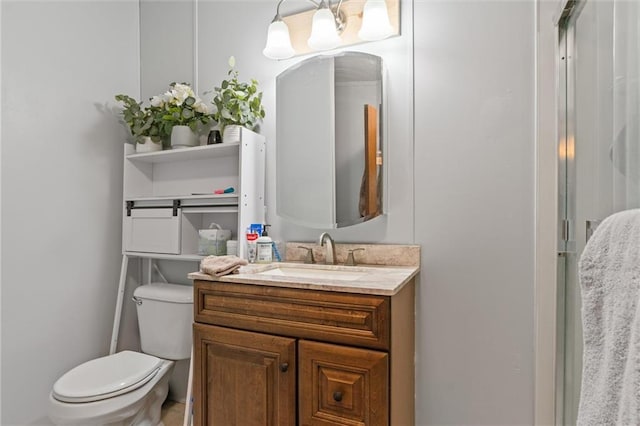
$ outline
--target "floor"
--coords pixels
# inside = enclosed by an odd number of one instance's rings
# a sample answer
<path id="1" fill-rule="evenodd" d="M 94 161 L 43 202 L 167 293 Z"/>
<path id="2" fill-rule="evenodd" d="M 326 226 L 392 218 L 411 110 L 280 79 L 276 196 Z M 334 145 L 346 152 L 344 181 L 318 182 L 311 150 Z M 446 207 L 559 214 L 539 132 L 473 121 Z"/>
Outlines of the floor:
<path id="1" fill-rule="evenodd" d="M 169 400 L 166 400 L 162 407 L 161 416 L 162 421 L 165 426 L 183 426 L 184 416 L 185 404 Z"/>

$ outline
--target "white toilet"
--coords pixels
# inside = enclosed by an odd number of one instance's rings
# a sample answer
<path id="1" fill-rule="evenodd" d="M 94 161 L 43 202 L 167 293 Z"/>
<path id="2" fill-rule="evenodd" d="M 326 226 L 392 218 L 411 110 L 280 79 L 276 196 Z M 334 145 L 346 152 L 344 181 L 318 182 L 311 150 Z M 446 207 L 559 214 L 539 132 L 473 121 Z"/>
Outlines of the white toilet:
<path id="1" fill-rule="evenodd" d="M 125 351 L 89 361 L 74 368 L 57 380 L 49 397 L 49 417 L 56 425 L 109 426 L 129 425 L 150 426 L 162 425 L 160 417 L 161 407 L 168 393 L 168 384 L 175 360 L 187 359 L 191 356 L 193 309 L 193 287 L 173 284 L 154 283 L 138 287 L 133 293 L 136 302 L 142 352 Z"/>

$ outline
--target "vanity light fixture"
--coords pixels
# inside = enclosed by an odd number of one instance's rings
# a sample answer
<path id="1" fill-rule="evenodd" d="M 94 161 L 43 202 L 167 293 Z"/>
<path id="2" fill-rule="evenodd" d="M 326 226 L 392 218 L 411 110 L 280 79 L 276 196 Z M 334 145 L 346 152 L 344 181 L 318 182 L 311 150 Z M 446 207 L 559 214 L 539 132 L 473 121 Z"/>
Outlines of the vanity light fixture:
<path id="1" fill-rule="evenodd" d="M 268 28 L 267 41 L 262 54 L 271 59 L 287 59 L 297 54 L 333 49 L 340 46 L 350 45 L 364 41 L 371 41 L 380 40 L 399 33 L 399 0 L 338 0 L 336 6 L 332 6 L 331 0 L 307 0 L 315 5 L 315 9 L 283 17 L 280 14 L 280 6 L 286 0 L 279 0 L 276 14 Z"/>
<path id="2" fill-rule="evenodd" d="M 288 26 L 283 21 L 280 15 L 280 4 L 285 0 L 279 0 L 277 7 L 277 12 L 268 29 L 267 42 L 262 54 L 271 59 L 286 59 L 292 57 L 295 53 L 291 43 Z"/>

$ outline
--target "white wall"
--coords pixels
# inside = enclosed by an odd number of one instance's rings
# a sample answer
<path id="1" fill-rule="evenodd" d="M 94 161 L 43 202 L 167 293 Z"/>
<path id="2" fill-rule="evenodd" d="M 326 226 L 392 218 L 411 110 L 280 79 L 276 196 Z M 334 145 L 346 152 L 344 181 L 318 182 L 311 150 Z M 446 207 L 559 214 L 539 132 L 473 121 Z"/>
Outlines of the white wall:
<path id="1" fill-rule="evenodd" d="M 415 38 L 415 242 L 422 246 L 422 273 L 418 291 L 417 364 L 417 424 L 433 424 L 533 424 L 533 390 L 534 188 L 534 136 L 535 4 L 531 1 L 416 1 L 414 18 Z"/>
<path id="2" fill-rule="evenodd" d="M 194 40 L 195 29 L 194 22 L 194 11 L 195 5 L 193 0 L 174 0 L 170 1 L 146 0 L 140 0 L 140 50 L 141 100 L 148 101 L 150 97 L 168 91 L 170 82 L 183 82 L 190 83 L 194 88 L 194 69 L 195 65 L 194 56 L 195 47 Z"/>
<path id="3" fill-rule="evenodd" d="M 139 94 L 138 7 L 137 1 L 54 1 L 30 2 L 3 0 L 1 4 L 2 66 L 2 263 L 2 425 L 46 424 L 47 395 L 57 377 L 71 367 L 108 351 L 119 272 L 121 247 L 122 151 L 126 133 L 108 107 L 116 93 Z"/>
<path id="4" fill-rule="evenodd" d="M 2 175 L 1 171 L 2 157 L 1 153 L 2 149 L 2 133 L 3 135 L 2 126 L 3 119 L 2 108 L 2 103 L 0 100 L 0 224 L 2 223 L 2 199 L 1 195 L 2 181 Z M 0 321 L 2 318 L 2 298 L 1 294 L 2 284 L 2 244 L 0 244 Z M 2 48 L 2 32 L 0 29 L 0 99 L 2 99 L 2 84 L 3 80 L 2 75 L 2 54 L 1 56 Z M 0 368 L 0 422 L 2 418 L 2 369 Z M 2 365 L 2 344 L 0 338 L 0 366 Z M 0 2 L 0 25 L 2 22 L 2 5 Z M 0 225 L 0 242 L 2 238 L 2 226 Z M 1 335 L 1 328 L 0 333 Z"/>
<path id="5" fill-rule="evenodd" d="M 271 233 L 275 240 L 298 241 L 315 241 L 323 230 L 306 228 L 279 219 L 275 212 L 275 148 L 276 144 L 275 113 L 275 77 L 284 70 L 308 56 L 299 57 L 281 61 L 270 60 L 262 55 L 268 26 L 275 14 L 277 2 L 257 0 L 232 1 L 206 0 L 198 2 L 197 10 L 198 22 L 198 86 L 201 92 L 211 90 L 227 76 L 229 56 L 234 55 L 241 79 L 257 78 L 264 93 L 263 102 L 267 115 L 260 131 L 267 138 L 267 222 L 272 224 Z M 388 215 L 363 224 L 331 231 L 331 235 L 339 242 L 412 242 L 413 236 L 412 71 L 411 42 L 412 38 L 411 17 L 412 1 L 403 1 L 401 10 L 403 26 L 401 36 L 374 43 L 353 46 L 346 49 L 371 53 L 382 57 L 388 72 L 389 149 L 388 204 Z M 302 6 L 308 8 L 309 3 L 305 1 L 290 0 L 282 4 L 281 13 L 286 14 Z"/>

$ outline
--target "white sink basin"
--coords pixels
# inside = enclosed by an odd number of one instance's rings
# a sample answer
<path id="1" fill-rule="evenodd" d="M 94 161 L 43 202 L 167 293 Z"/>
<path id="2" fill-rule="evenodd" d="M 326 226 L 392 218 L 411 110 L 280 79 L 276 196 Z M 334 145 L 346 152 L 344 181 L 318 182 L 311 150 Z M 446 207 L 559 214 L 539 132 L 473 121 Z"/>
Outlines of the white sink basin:
<path id="1" fill-rule="evenodd" d="M 278 267 L 255 273 L 259 275 L 264 275 L 288 277 L 323 279 L 350 281 L 358 280 L 369 273 L 365 271 L 351 271 L 342 269 L 338 270 L 318 267 L 301 268 L 301 267 L 278 266 Z"/>

